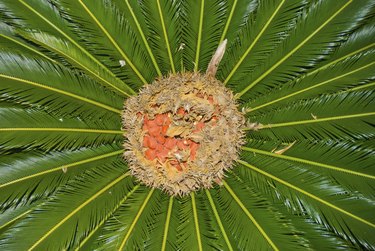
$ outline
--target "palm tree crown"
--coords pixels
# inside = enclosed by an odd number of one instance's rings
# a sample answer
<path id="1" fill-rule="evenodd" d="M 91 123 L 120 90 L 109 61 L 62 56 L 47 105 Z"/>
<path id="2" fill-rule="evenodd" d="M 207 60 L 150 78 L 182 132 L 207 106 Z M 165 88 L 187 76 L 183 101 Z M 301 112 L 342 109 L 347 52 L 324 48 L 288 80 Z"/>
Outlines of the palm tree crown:
<path id="1" fill-rule="evenodd" d="M 301 0 L 0 0 L 0 250 L 331 250 L 375 250 L 375 184 L 374 155 L 375 2 L 371 0 L 355 1 Z M 160 77 L 183 72 L 205 72 L 215 50 L 226 38 L 228 42 L 216 76 L 226 87 L 232 90 L 247 123 L 245 143 L 233 168 L 227 171 L 223 180 L 210 189 L 202 189 L 182 197 L 169 195 L 158 189 L 148 187 L 132 176 L 122 155 L 124 140 L 121 119 L 124 101 L 138 92 L 142 86 Z"/>

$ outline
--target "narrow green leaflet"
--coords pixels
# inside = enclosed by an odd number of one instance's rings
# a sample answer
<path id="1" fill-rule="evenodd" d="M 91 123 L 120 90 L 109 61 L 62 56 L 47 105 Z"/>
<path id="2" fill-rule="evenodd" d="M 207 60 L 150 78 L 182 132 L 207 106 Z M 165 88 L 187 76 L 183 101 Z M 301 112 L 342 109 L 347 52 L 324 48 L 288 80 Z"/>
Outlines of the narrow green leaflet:
<path id="1" fill-rule="evenodd" d="M 243 105 L 250 109 L 250 112 L 255 112 L 256 110 L 272 108 L 272 106 L 279 105 L 291 98 L 301 97 L 297 93 L 292 90 L 299 90 L 298 86 L 305 81 L 310 81 L 316 84 L 324 82 L 332 87 L 334 82 L 339 83 L 335 80 L 343 81 L 346 78 L 352 78 L 354 73 L 352 69 L 349 71 L 343 67 L 349 63 L 355 63 L 357 58 L 358 58 L 369 53 L 373 53 L 375 46 L 375 42 L 371 39 L 373 35 L 372 33 L 375 28 L 374 24 L 370 21 L 369 23 L 361 27 L 350 35 L 347 41 L 341 44 L 333 54 L 325 61 L 319 63 L 317 68 L 288 83 L 284 84 L 277 92 L 273 91 L 266 92 L 256 99 L 250 99 Z M 360 83 L 358 83 L 351 81 L 349 88 L 354 85 L 360 86 Z M 311 81 L 313 79 L 308 76 L 315 76 L 314 82 Z M 320 89 L 326 84 L 317 86 Z M 348 88 L 346 84 L 343 88 Z M 367 62 L 371 64 L 371 60 Z M 319 72 L 323 74 L 315 74 Z M 360 76 L 363 78 L 364 74 Z M 305 80 L 302 78 L 308 78 Z M 334 76 L 332 73 L 333 70 Z"/>
<path id="2" fill-rule="evenodd" d="M 359 238 L 363 246 L 369 245 L 373 245 L 372 233 L 375 228 L 375 220 L 372 213 L 374 209 L 374 205 L 373 201 L 345 188 L 329 176 L 323 176 L 317 175 L 310 169 L 297 165 L 287 165 L 271 159 L 265 160 L 261 161 L 253 160 L 251 165 L 244 161 L 239 161 L 243 169 L 241 169 L 241 177 L 247 182 L 256 179 L 258 187 L 269 193 L 273 193 L 276 198 L 284 200 L 292 210 L 302 213 L 307 213 L 312 216 L 315 221 L 329 224 L 329 229 L 336 231 L 342 236 L 346 238 Z"/>
<path id="3" fill-rule="evenodd" d="M 104 121 L 102 124 L 86 123 L 77 119 L 59 117 L 50 115 L 36 110 L 15 108 L 4 108 L 0 107 L 0 114 L 1 118 L 0 123 L 0 151 L 12 148 L 23 148 L 25 149 L 35 147 L 48 151 L 50 150 L 73 149 L 81 147 L 94 147 L 105 143 L 110 144 L 113 142 L 121 142 L 123 132 L 116 128 L 109 130 L 110 125 L 107 125 Z M 117 124 L 118 128 L 121 126 Z"/>
<path id="4" fill-rule="evenodd" d="M 28 44 L 27 42 L 23 40 L 18 37 L 16 32 L 11 26 L 4 23 L 0 23 L 0 41 L 1 47 L 4 51 L 5 47 L 8 51 L 16 51 L 21 52 L 25 54 L 29 53 L 35 56 L 39 56 L 42 58 L 49 60 L 54 63 L 58 63 L 55 60 L 40 52 L 36 46 Z"/>
<path id="5" fill-rule="evenodd" d="M 164 76 L 165 75 L 170 72 L 175 73 L 177 68 L 180 72 L 181 68 L 181 58 L 182 50 L 179 49 L 182 43 L 181 38 L 181 29 L 182 25 L 179 18 L 179 14 L 180 2 L 163 0 L 149 1 L 145 0 L 140 3 L 144 17 L 144 21 L 147 25 L 147 29 L 144 29 L 153 49 L 157 61 Z"/>
<path id="6" fill-rule="evenodd" d="M 302 73 L 313 67 L 324 58 L 328 57 L 346 36 L 358 27 L 371 10 L 372 1 L 360 3 L 356 1 L 349 0 L 338 3 L 327 1 L 320 1 L 311 4 L 306 7 L 298 19 L 295 28 L 286 39 L 276 47 L 272 54 L 265 60 L 245 79 L 236 85 L 235 90 L 239 92 L 237 96 L 245 100 L 256 97 L 258 93 L 265 92 L 272 87 L 279 87 L 282 83 L 300 75 Z M 245 87 L 242 83 L 246 83 Z M 250 88 L 253 91 L 249 92 Z"/>
<path id="7" fill-rule="evenodd" d="M 121 155 L 122 151 L 115 147 L 104 146 L 96 148 L 72 151 L 52 152 L 46 155 L 40 152 L 21 153 L 15 154 L 16 159 L 6 155 L 1 157 L 0 164 L 0 171 L 1 175 L 0 182 L 0 189 L 1 193 L 0 204 L 2 210 L 21 204 L 22 205 L 27 203 L 27 197 L 31 200 L 50 195 L 58 187 L 67 182 L 76 175 L 95 166 L 116 160 Z"/>
<path id="8" fill-rule="evenodd" d="M 46 109 L 48 108 L 49 112 L 56 112 L 61 114 L 80 115 L 89 115 L 97 119 L 105 117 L 110 120 L 114 120 L 114 116 L 119 116 L 123 100 L 120 96 L 112 95 L 102 95 L 109 93 L 90 79 L 86 77 L 74 75 L 74 72 L 66 68 L 50 64 L 49 62 L 23 56 L 1 52 L 0 55 L 0 76 L 1 82 L 0 97 L 15 100 L 21 103 L 25 103 Z"/>
<path id="9" fill-rule="evenodd" d="M 190 24 L 188 25 L 182 25 L 182 44 L 184 69 L 191 71 L 205 71 L 211 58 L 219 44 L 219 40 L 221 35 L 224 24 L 219 22 L 224 16 L 227 10 L 222 1 L 215 0 L 211 1 L 204 0 L 200 1 L 193 0 L 195 1 L 182 1 L 182 7 L 181 5 L 182 12 L 181 17 L 183 24 Z M 208 32 L 211 36 L 205 36 Z"/>
<path id="10" fill-rule="evenodd" d="M 137 89 L 142 85 L 152 80 L 155 74 L 151 59 L 147 58 L 147 51 L 144 43 L 136 39 L 136 27 L 131 27 L 128 22 L 132 15 L 125 15 L 114 2 L 110 2 L 102 0 L 96 2 L 88 1 L 71 1 L 59 0 L 59 7 L 64 15 L 69 19 L 78 35 L 81 34 L 92 34 L 89 36 L 84 36 L 82 43 L 89 44 L 89 46 L 106 66 L 119 77 L 127 83 L 131 83 L 133 88 Z M 120 61 L 125 63 L 120 65 Z"/>
<path id="11" fill-rule="evenodd" d="M 51 247 L 61 249 L 67 249 L 78 244 L 80 239 L 85 237 L 99 222 L 101 218 L 120 202 L 125 195 L 131 191 L 132 181 L 128 174 L 123 171 L 119 162 L 96 168 L 93 168 L 85 174 L 66 185 L 63 191 L 58 192 L 46 203 L 35 209 L 23 220 L 5 232 L 3 234 L 0 242 L 3 248 L 8 249 L 20 248 L 20 242 L 8 242 L 9 238 L 22 238 L 22 248 L 30 250 L 50 249 Z M 30 230 L 22 232 L 16 231 L 17 227 Z M 105 208 L 105 210 L 97 210 L 100 208 Z M 56 237 L 60 237 L 57 243 Z M 41 229 L 39 225 L 45 226 Z M 98 176 L 103 177 L 98 180 Z"/>

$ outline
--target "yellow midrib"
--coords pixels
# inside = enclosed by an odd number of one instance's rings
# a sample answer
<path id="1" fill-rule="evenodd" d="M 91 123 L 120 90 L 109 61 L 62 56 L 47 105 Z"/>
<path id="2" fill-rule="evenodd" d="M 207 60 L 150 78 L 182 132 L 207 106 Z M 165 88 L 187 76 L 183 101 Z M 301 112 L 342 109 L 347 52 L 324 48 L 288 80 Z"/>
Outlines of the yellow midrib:
<path id="1" fill-rule="evenodd" d="M 124 134 L 124 131 L 118 130 L 104 130 L 98 129 L 70 128 L 38 128 L 32 127 L 34 128 L 0 128 L 0 132 L 17 131 L 24 131 L 43 132 L 71 132 L 90 133 L 109 134 Z"/>
<path id="2" fill-rule="evenodd" d="M 116 77 L 113 72 L 112 72 L 107 68 L 92 55 L 88 52 L 73 39 L 49 20 L 33 8 L 22 0 L 18 0 L 19 2 L 25 6 L 49 25 L 52 27 L 66 38 L 72 43 L 79 48 L 82 52 L 88 56 L 95 62 L 104 70 L 109 74 L 114 77 Z M 135 92 L 129 87 L 132 94 L 135 94 Z"/>
<path id="3" fill-rule="evenodd" d="M 270 17 L 261 30 L 258 34 L 245 52 L 240 58 L 236 65 L 233 68 L 224 81 L 224 85 L 226 85 L 242 63 L 255 45 L 266 30 L 282 6 L 284 4 L 285 0 L 282 0 L 277 7 Z"/>
<path id="4" fill-rule="evenodd" d="M 172 70 L 172 73 L 175 73 L 175 67 L 171 51 L 170 47 L 169 40 L 167 32 L 164 21 L 164 19 L 162 11 L 160 4 L 160 0 L 157 0 L 157 2 L 158 10 L 161 21 L 162 28 L 163 30 L 164 38 L 166 42 L 167 50 Z"/>
<path id="5" fill-rule="evenodd" d="M 95 16 L 82 1 L 83 0 L 78 0 L 82 7 L 93 20 L 102 31 L 107 37 L 113 45 L 125 60 L 126 62 L 132 69 L 139 78 L 144 84 L 147 84 L 147 82 L 143 76 L 135 66 L 126 54 L 121 48 L 118 44 L 104 27 Z"/>
<path id="6" fill-rule="evenodd" d="M 299 158 L 287 155 L 281 154 L 277 154 L 258 149 L 247 147 L 242 147 L 241 149 L 245 151 L 257 153 L 264 155 L 273 157 L 292 161 L 311 165 L 318 166 L 324 168 L 333 170 L 346 173 L 349 174 L 368 178 L 373 179 L 375 180 L 375 176 L 346 169 L 330 165 L 317 162 Z"/>
<path id="7" fill-rule="evenodd" d="M 233 198 L 251 221 L 262 235 L 273 249 L 276 251 L 278 251 L 279 250 L 275 244 L 256 220 L 252 214 L 250 213 L 241 201 L 230 187 L 225 181 L 222 181 L 224 186 L 231 195 Z"/>
<path id="8" fill-rule="evenodd" d="M 368 113 L 364 113 L 347 115 L 337 116 L 322 118 L 320 118 L 308 120 L 295 121 L 282 123 L 269 124 L 261 126 L 260 127 L 259 129 L 266 129 L 284 127 L 289 126 L 293 126 L 307 124 L 324 122 L 338 120 L 356 118 L 370 116 L 374 116 L 375 114 L 375 112 L 370 112 Z"/>
<path id="9" fill-rule="evenodd" d="M 313 32 L 299 44 L 295 47 L 281 59 L 271 67 L 259 77 L 240 92 L 235 96 L 239 98 L 243 95 L 258 83 L 270 73 L 286 60 L 298 50 L 314 36 L 322 29 L 331 21 L 342 11 L 354 0 L 350 0 L 345 4 L 338 10 L 329 18 Z"/>
<path id="10" fill-rule="evenodd" d="M 375 228 L 375 224 L 368 221 L 345 210 L 326 201 L 302 189 L 292 184 L 281 179 L 254 166 L 253 166 L 246 162 L 241 160 L 236 161 L 252 170 L 264 175 L 288 187 L 301 193 L 327 206 L 344 214 L 365 224 L 374 228 Z"/>
<path id="11" fill-rule="evenodd" d="M 3 74 L 0 74 L 0 77 L 12 80 L 35 86 L 41 88 L 51 91 L 55 92 L 74 98 L 91 104 L 105 109 L 122 115 L 122 111 L 118 109 L 109 106 L 93 100 L 65 91 L 52 87 L 42 84 L 31 81 L 24 79 L 7 75 Z"/>
<path id="12" fill-rule="evenodd" d="M 202 245 L 201 237 L 200 232 L 198 216 L 197 211 L 196 205 L 196 201 L 194 192 L 191 193 L 192 206 L 193 212 L 194 222 L 196 233 L 197 240 L 198 244 L 198 250 L 201 251 L 203 250 Z"/>
<path id="13" fill-rule="evenodd" d="M 171 216 L 173 204 L 173 196 L 170 196 L 168 208 L 166 220 L 163 236 L 162 247 L 161 246 L 161 251 L 165 251 L 166 247 L 167 239 L 168 235 L 169 227 Z"/>
<path id="14" fill-rule="evenodd" d="M 138 220 L 146 206 L 152 195 L 154 191 L 154 187 L 153 189 L 151 189 L 148 195 L 145 199 L 143 203 L 138 211 L 134 220 L 130 226 L 120 246 L 118 250 L 121 251 L 124 247 L 132 232 L 135 226 L 138 221 Z"/>
<path id="15" fill-rule="evenodd" d="M 65 168 L 69 168 L 84 164 L 91 162 L 109 157 L 111 157 L 123 153 L 123 150 L 120 150 L 109 153 L 108 153 L 83 160 L 64 165 L 54 168 L 37 173 L 20 178 L 14 180 L 6 183 L 0 184 L 0 189 L 7 186 L 17 183 L 22 181 L 40 176 L 46 174 L 58 171 L 60 171 Z"/>
<path id="16" fill-rule="evenodd" d="M 62 225 L 68 220 L 75 214 L 102 194 L 106 191 L 125 178 L 130 175 L 129 173 L 125 173 L 117 178 L 106 186 L 96 193 L 70 213 L 65 217 L 57 224 L 45 234 L 36 242 L 28 249 L 29 251 L 33 250 L 43 241 L 58 228 Z"/>
<path id="17" fill-rule="evenodd" d="M 196 53 L 195 60 L 194 71 L 198 71 L 200 52 L 201 46 L 202 32 L 203 26 L 203 22 L 204 10 L 205 0 L 201 0 L 200 18 L 198 30 L 197 48 Z"/>

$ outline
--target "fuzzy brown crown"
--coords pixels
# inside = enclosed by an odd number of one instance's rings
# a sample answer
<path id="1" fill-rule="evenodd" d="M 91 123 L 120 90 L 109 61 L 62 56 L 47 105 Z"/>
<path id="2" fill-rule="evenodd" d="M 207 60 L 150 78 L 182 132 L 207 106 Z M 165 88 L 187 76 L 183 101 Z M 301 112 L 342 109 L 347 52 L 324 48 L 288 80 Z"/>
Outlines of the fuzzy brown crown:
<path id="1" fill-rule="evenodd" d="M 126 100 L 123 116 L 123 124 L 126 139 L 124 156 L 133 175 L 146 185 L 162 189 L 172 195 L 184 195 L 201 188 L 211 188 L 214 182 L 219 183 L 224 175 L 224 171 L 230 168 L 238 156 L 238 151 L 243 142 L 243 131 L 245 120 L 242 114 L 238 110 L 232 94 L 222 83 L 213 77 L 196 73 L 180 73 L 159 79 L 144 87 L 139 94 Z"/>

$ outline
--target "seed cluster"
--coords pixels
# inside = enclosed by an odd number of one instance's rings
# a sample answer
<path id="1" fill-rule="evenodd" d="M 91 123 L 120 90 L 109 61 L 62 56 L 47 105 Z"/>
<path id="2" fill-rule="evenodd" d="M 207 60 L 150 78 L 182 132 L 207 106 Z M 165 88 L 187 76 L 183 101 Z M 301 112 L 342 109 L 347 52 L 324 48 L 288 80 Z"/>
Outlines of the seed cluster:
<path id="1" fill-rule="evenodd" d="M 131 97 L 126 101 L 123 116 L 123 124 L 126 140 L 124 145 L 126 150 L 124 155 L 134 176 L 146 185 L 162 189 L 172 195 L 184 195 L 203 187 L 210 188 L 214 182 L 220 183 L 224 175 L 224 171 L 231 167 L 233 161 L 237 159 L 239 149 L 243 142 L 243 129 L 245 120 L 242 114 L 238 111 L 231 92 L 224 87 L 222 83 L 214 78 L 196 73 L 179 73 L 156 80 L 150 85 L 146 85 L 140 92 L 138 96 Z"/>

